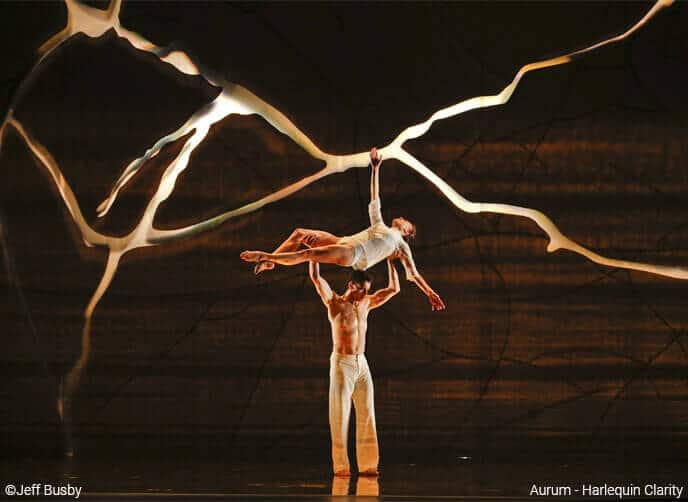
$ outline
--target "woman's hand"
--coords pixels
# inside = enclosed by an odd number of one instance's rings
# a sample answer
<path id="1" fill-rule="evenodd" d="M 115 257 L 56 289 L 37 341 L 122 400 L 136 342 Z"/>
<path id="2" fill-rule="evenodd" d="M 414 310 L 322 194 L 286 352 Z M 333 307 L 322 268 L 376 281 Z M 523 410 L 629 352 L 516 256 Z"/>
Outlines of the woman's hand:
<path id="1" fill-rule="evenodd" d="M 445 309 L 446 307 L 443 301 L 439 295 L 433 291 L 428 296 L 429 302 L 430 300 L 432 310 L 435 311 L 435 310 L 439 311 Z"/>
<path id="2" fill-rule="evenodd" d="M 373 167 L 379 167 L 382 161 L 382 157 L 379 153 L 375 147 L 373 147 L 370 152 L 371 164 L 372 162 Z"/>

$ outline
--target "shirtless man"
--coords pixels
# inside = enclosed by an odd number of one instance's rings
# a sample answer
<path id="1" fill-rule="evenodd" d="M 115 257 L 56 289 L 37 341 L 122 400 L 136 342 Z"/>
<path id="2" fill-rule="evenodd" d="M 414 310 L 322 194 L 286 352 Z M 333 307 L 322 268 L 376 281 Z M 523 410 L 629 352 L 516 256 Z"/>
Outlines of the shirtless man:
<path id="1" fill-rule="evenodd" d="M 378 474 L 379 453 L 375 421 L 372 377 L 364 354 L 366 339 L 368 313 L 386 302 L 400 291 L 398 276 L 391 259 L 387 259 L 389 280 L 387 287 L 369 295 L 372 280 L 365 271 L 354 271 L 345 291 L 342 295 L 335 294 L 326 280 L 320 276 L 318 262 L 309 262 L 310 277 L 320 297 L 327 308 L 332 334 L 333 350 L 330 361 L 329 416 L 331 435 L 333 468 L 336 476 L 350 476 L 350 470 L 347 448 L 348 430 L 352 399 L 356 410 L 356 451 L 359 474 L 374 476 Z"/>

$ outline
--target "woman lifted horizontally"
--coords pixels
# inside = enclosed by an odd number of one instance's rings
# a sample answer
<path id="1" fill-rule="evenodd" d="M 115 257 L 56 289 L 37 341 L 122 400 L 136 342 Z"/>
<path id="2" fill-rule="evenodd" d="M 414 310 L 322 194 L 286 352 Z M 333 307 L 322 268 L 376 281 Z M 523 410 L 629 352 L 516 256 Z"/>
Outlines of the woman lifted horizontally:
<path id="1" fill-rule="evenodd" d="M 446 306 L 440 297 L 428 284 L 417 270 L 408 243 L 403 239 L 416 236 L 415 225 L 401 217 L 393 219 L 391 228 L 387 226 L 382 219 L 379 195 L 379 170 L 382 159 L 375 148 L 370 151 L 371 163 L 371 201 L 368 208 L 371 226 L 355 235 L 340 237 L 321 230 L 297 229 L 272 253 L 257 251 L 243 251 L 240 256 L 244 261 L 257 263 L 254 269 L 256 274 L 274 268 L 275 263 L 290 266 L 310 261 L 334 264 L 359 270 L 365 270 L 388 258 L 399 258 L 405 268 L 407 279 L 415 283 L 427 296 L 431 304 L 432 310 L 442 310 Z M 302 244 L 309 249 L 298 250 Z"/>

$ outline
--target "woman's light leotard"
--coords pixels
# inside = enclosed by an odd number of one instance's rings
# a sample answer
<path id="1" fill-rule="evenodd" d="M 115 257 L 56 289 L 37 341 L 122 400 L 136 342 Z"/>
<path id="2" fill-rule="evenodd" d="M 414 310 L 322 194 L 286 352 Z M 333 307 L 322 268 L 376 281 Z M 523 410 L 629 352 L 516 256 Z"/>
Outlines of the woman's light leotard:
<path id="1" fill-rule="evenodd" d="M 409 247 L 398 230 L 387 226 L 382 219 L 380 200 L 376 199 L 370 202 L 368 207 L 371 226 L 358 233 L 340 238 L 337 243 L 343 245 L 349 245 L 354 248 L 355 256 L 351 267 L 357 270 L 366 270 L 398 251 L 402 253 L 407 259 L 402 261 L 406 271 L 406 275 L 409 280 L 418 273 Z"/>

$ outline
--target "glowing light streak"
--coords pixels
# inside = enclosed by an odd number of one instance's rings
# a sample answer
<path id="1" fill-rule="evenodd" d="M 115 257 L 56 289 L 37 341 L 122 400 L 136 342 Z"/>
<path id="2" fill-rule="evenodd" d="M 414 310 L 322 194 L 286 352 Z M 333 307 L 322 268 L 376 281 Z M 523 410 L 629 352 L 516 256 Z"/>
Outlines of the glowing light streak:
<path id="1" fill-rule="evenodd" d="M 64 202 L 86 245 L 106 247 L 109 252 L 103 275 L 84 312 L 81 355 L 66 377 L 58 401 L 58 410 L 66 426 L 71 454 L 71 402 L 90 355 L 90 329 L 93 312 L 110 285 L 122 256 L 131 250 L 190 237 L 217 227 L 227 220 L 259 209 L 265 205 L 282 199 L 324 177 L 356 167 L 367 167 L 369 153 L 363 152 L 347 155 L 333 155 L 322 151 L 282 113 L 242 86 L 212 76 L 183 51 L 170 50 L 157 46 L 140 35 L 121 26 L 119 18 L 121 0 L 112 0 L 106 10 L 94 9 L 75 0 L 64 0 L 69 14 L 67 26 L 49 39 L 39 48 L 40 58 L 15 95 L 0 129 L 0 149 L 7 126 L 12 126 L 20 135 L 31 151 L 49 172 Z M 139 222 L 130 233 L 122 237 L 107 236 L 92 229 L 84 218 L 74 194 L 53 157 L 14 117 L 13 110 L 28 78 L 46 57 L 73 35 L 82 34 L 96 39 L 111 30 L 138 50 L 149 52 L 184 74 L 201 76 L 210 84 L 220 89 L 218 96 L 194 114 L 174 132 L 158 140 L 145 154 L 128 165 L 115 183 L 109 195 L 98 207 L 98 216 L 105 216 L 115 201 L 120 190 L 132 179 L 148 160 L 156 156 L 164 146 L 192 133 L 177 156 L 167 167 Z M 313 174 L 253 202 L 189 226 L 170 230 L 162 230 L 154 228 L 154 219 L 159 207 L 173 192 L 177 178 L 186 169 L 195 148 L 203 142 L 210 128 L 232 114 L 258 114 L 275 128 L 290 138 L 313 157 L 324 162 L 325 166 Z M 468 111 L 501 105 L 508 102 L 526 73 L 565 64 L 585 54 L 605 46 L 622 41 L 646 24 L 657 12 L 671 4 L 673 0 L 659 0 L 638 22 L 621 34 L 574 52 L 523 66 L 509 84 L 497 94 L 470 98 L 435 112 L 427 121 L 407 127 L 393 141 L 378 150 L 386 159 L 396 159 L 417 172 L 441 191 L 457 208 L 470 213 L 488 212 L 525 217 L 535 222 L 549 237 L 548 252 L 567 249 L 599 264 L 647 272 L 682 279 L 688 279 L 687 269 L 608 258 L 588 249 L 565 236 L 545 214 L 536 210 L 507 204 L 474 202 L 467 200 L 431 170 L 403 148 L 404 142 L 423 136 L 436 121 L 454 117 Z"/>

